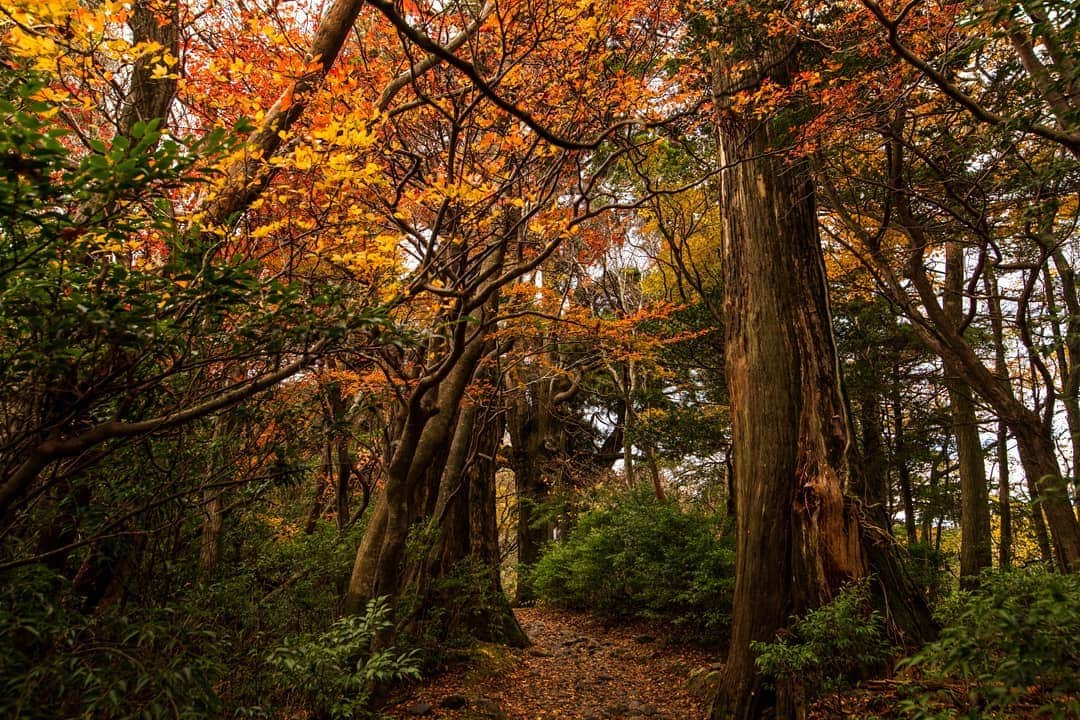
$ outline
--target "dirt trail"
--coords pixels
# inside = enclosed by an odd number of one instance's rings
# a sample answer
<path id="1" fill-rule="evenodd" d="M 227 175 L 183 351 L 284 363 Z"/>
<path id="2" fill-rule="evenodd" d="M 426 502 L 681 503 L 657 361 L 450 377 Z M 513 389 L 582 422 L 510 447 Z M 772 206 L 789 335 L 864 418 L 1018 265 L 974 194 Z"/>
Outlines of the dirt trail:
<path id="1" fill-rule="evenodd" d="M 392 718 L 403 720 L 419 717 L 455 720 L 597 720 L 642 719 L 665 720 L 702 720 L 706 715 L 703 703 L 688 692 L 686 679 L 691 670 L 709 664 L 714 658 L 704 651 L 664 644 L 658 632 L 654 637 L 647 628 L 607 628 L 589 616 L 544 609 L 518 609 L 517 617 L 535 645 L 523 650 L 483 646 L 476 661 L 454 669 L 416 688 L 410 697 L 388 710 Z"/>

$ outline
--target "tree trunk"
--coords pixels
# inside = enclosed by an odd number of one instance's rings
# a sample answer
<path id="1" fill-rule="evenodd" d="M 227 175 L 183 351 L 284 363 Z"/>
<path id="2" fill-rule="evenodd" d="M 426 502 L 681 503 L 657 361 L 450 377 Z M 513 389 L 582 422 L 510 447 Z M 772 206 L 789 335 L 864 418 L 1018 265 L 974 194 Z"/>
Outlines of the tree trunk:
<path id="1" fill-rule="evenodd" d="M 795 717 L 800 694 L 797 688 L 779 688 L 774 695 L 763 685 L 754 665 L 750 642 L 771 640 L 792 616 L 830 601 L 845 584 L 867 573 L 858 520 L 844 499 L 849 432 L 833 340 L 812 189 L 805 160 L 769 154 L 778 146 L 774 118 L 765 123 L 724 110 L 716 127 L 722 172 L 724 297 L 726 377 L 731 399 L 736 501 L 737 557 L 730 647 L 713 719 L 761 718 L 775 704 L 777 718 Z M 725 67 L 717 67 L 718 98 L 723 98 L 723 88 L 738 83 Z"/>
<path id="2" fill-rule="evenodd" d="M 555 523 L 544 517 L 552 491 L 558 485 L 562 462 L 567 451 L 565 424 L 558 415 L 565 402 L 578 392 L 579 384 L 559 376 L 531 379 L 513 374 L 510 381 L 516 385 L 517 391 L 507 413 L 506 423 L 511 447 L 511 464 L 515 477 L 516 527 L 517 558 L 519 569 L 514 601 L 518 605 L 528 605 L 536 600 L 527 570 L 538 561 L 546 544 L 551 540 Z"/>
<path id="3" fill-rule="evenodd" d="M 1076 272 L 1053 233 L 1051 223 L 1043 223 L 1035 236 L 1053 261 L 1067 317 L 1063 334 L 1057 317 L 1056 304 L 1053 299 L 1055 289 L 1047 266 L 1044 270 L 1047 276 L 1048 307 L 1051 311 L 1051 326 L 1058 346 L 1059 366 L 1063 381 L 1061 398 L 1066 408 L 1068 426 L 1071 434 L 1073 502 L 1080 510 L 1080 295 L 1077 287 Z"/>
<path id="4" fill-rule="evenodd" d="M 774 705 L 777 720 L 802 716 L 803 689 L 796 683 L 779 683 L 775 693 L 763 685 L 755 669 L 750 642 L 771 640 L 792 616 L 829 602 L 845 584 L 867 575 L 870 559 L 878 559 L 888 607 L 909 607 L 913 639 L 928 616 L 893 555 L 894 544 L 886 534 L 860 520 L 856 505 L 845 498 L 849 474 L 850 430 L 834 343 L 811 177 L 807 160 L 782 152 L 790 142 L 775 114 L 763 119 L 740 114 L 726 104 L 727 92 L 746 78 L 717 61 L 715 81 L 723 218 L 722 256 L 726 378 L 731 400 L 736 502 L 737 556 L 730 645 L 713 719 L 736 720 L 765 717 Z M 785 86 L 795 70 L 793 56 L 783 48 L 773 56 L 758 51 L 758 68 L 767 68 L 772 82 Z"/>
<path id="5" fill-rule="evenodd" d="M 977 584 L 977 578 L 981 570 L 992 566 L 992 547 L 988 490 L 985 472 L 984 457 L 971 389 L 963 381 L 955 377 L 948 377 L 946 381 L 950 398 L 953 432 L 956 439 L 960 478 L 961 516 L 960 584 L 969 589 Z M 942 306 L 953 327 L 959 332 L 963 319 L 963 295 L 964 263 L 962 247 L 953 241 L 946 246 L 946 262 L 945 291 Z"/>
<path id="6" fill-rule="evenodd" d="M 959 382 L 952 382 L 949 391 L 953 429 L 956 440 L 958 453 L 961 505 L 961 531 L 960 572 L 961 586 L 969 589 L 974 586 L 981 570 L 992 566 L 992 545 L 989 512 L 989 500 L 982 447 L 972 398 L 968 387 Z"/>
<path id="7" fill-rule="evenodd" d="M 662 502 L 666 500 L 666 494 L 663 486 L 663 482 L 657 458 L 655 445 L 651 442 L 647 442 L 644 449 L 652 483 L 654 495 L 656 499 Z"/>
<path id="8" fill-rule="evenodd" d="M 1000 568 L 1008 568 L 1012 563 L 1012 551 L 1013 537 L 1010 492 L 1010 475 L 1008 445 L 1008 427 L 1000 418 L 997 423 L 997 438 L 996 459 L 998 467 L 998 504 L 1000 523 L 1000 533 L 998 558 Z M 988 300 L 989 312 L 995 355 L 995 375 L 1011 395 L 1011 389 L 1004 343 L 1004 327 L 1000 296 L 995 273 L 992 268 L 985 271 L 984 280 Z"/>
<path id="9" fill-rule="evenodd" d="M 893 367 L 893 389 L 891 401 L 891 408 L 894 440 L 893 457 L 893 463 L 896 469 L 898 483 L 905 516 L 906 543 L 910 546 L 918 541 L 915 511 L 911 479 L 911 472 L 907 449 L 906 436 L 903 418 L 903 409 L 900 393 L 900 370 L 898 366 Z"/>
<path id="10" fill-rule="evenodd" d="M 885 453 L 879 398 L 874 394 L 866 393 L 858 401 L 859 421 L 862 438 L 862 452 L 861 493 L 864 504 L 869 508 L 879 508 L 884 517 L 885 523 L 883 529 L 891 533 L 891 518 L 888 511 L 888 500 L 890 493 L 888 473 L 888 460 Z"/>
<path id="11" fill-rule="evenodd" d="M 446 324 L 447 335 L 434 339 L 429 358 L 434 368 L 418 378 L 411 393 L 403 400 L 401 411 L 403 418 L 387 469 L 385 486 L 358 549 L 345 600 L 346 612 L 355 612 L 374 596 L 389 596 L 400 603 L 409 577 L 415 577 L 415 558 L 406 557 L 406 544 L 411 528 L 427 525 L 430 532 L 444 533 L 442 513 L 449 522 L 460 521 L 460 515 L 450 515 L 448 494 L 458 491 L 462 450 L 468 443 L 459 422 L 466 390 L 489 347 L 485 331 L 497 308 L 497 289 L 485 294 L 482 287 L 476 291 L 487 299 L 475 314 L 453 311 L 454 315 Z M 494 275 L 502 265 L 506 244 L 501 242 L 484 255 L 480 275 Z M 422 604 L 428 595 L 421 593 L 416 596 Z"/>
<path id="12" fill-rule="evenodd" d="M 208 579 L 217 567 L 220 556 L 224 523 L 223 495 L 226 489 L 222 486 L 211 486 L 203 489 L 202 496 L 203 521 L 201 535 L 199 574 L 202 579 Z M 222 414 L 213 419 L 213 430 L 208 451 L 209 455 L 205 475 L 208 483 L 212 483 L 217 473 L 218 468 L 225 460 L 223 445 L 226 441 L 228 423 Z"/>
<path id="13" fill-rule="evenodd" d="M 178 88 L 178 79 L 168 75 L 161 77 L 154 75 L 160 56 L 156 53 L 142 56 L 133 64 L 128 92 L 124 102 L 119 125 L 120 134 L 130 136 L 135 123 L 159 120 L 164 124 Z M 179 58 L 180 30 L 180 3 L 176 0 L 155 3 L 147 0 L 136 0 L 131 7 L 131 15 L 128 23 L 135 43 L 158 43 L 164 52 Z"/>
<path id="14" fill-rule="evenodd" d="M 914 214 L 903 171 L 903 147 L 898 137 L 893 137 L 890 155 L 890 181 L 895 189 L 893 197 L 900 226 L 911 240 L 905 271 L 921 302 L 926 318 L 912 325 L 927 345 L 942 358 L 947 370 L 980 395 L 1007 425 L 1017 441 L 1018 450 L 1028 481 L 1037 487 L 1059 567 L 1064 571 L 1080 571 L 1080 525 L 1069 500 L 1065 481 L 1060 470 L 1050 429 L 1039 415 L 1016 398 L 983 363 L 960 333 L 959 329 L 939 302 L 925 265 L 924 256 L 930 246 L 926 231 Z"/>
<path id="15" fill-rule="evenodd" d="M 1040 557 L 1044 562 L 1049 563 L 1055 561 L 1045 517 L 1042 509 L 1037 485 L 1029 477 L 1025 477 L 1030 499 L 1030 512 L 1033 530 L 1040 553 Z"/>
<path id="16" fill-rule="evenodd" d="M 1032 513 L 1036 535 L 1044 560 L 1055 559 L 1058 567 L 1064 571 L 1080 571 L 1080 537 L 1074 543 L 1065 531 L 1076 524 L 1076 518 L 1069 503 L 1065 497 L 1064 483 L 1058 470 L 1053 442 L 1041 422 L 1036 424 L 1011 424 L 1028 484 L 1032 505 Z"/>
<path id="17" fill-rule="evenodd" d="M 460 412 L 446 462 L 440 478 L 437 498 L 424 535 L 431 544 L 424 555 L 409 559 L 405 580 L 406 595 L 416 599 L 414 611 L 404 624 L 416 635 L 422 627 L 425 636 L 443 643 L 466 637 L 477 640 L 523 646 L 529 642 L 514 615 L 501 585 L 495 502 L 495 474 L 498 468 L 496 456 L 505 428 L 503 411 L 469 405 Z"/>
<path id="18" fill-rule="evenodd" d="M 314 491 L 312 497 L 312 504 L 305 521 L 304 532 L 307 535 L 313 534 L 323 513 L 325 502 L 325 496 L 328 485 L 325 474 L 321 472 L 316 472 Z"/>
<path id="19" fill-rule="evenodd" d="M 999 420 L 997 424 L 997 440 L 996 457 L 998 468 L 998 502 L 1000 522 L 999 555 L 999 567 L 1004 568 L 1010 567 L 1012 563 L 1012 549 L 1013 541 L 1012 516 L 1010 494 L 1010 480 L 1008 442 L 1008 432 L 1005 423 Z"/>
<path id="20" fill-rule="evenodd" d="M 348 525 L 350 518 L 350 483 L 353 463 L 349 448 L 349 433 L 346 403 L 339 380 L 331 378 L 325 389 L 325 406 L 327 433 L 327 476 L 333 484 L 335 501 L 336 522 L 339 532 L 343 532 Z M 327 365 L 330 370 L 336 370 L 336 364 L 331 358 Z"/>
<path id="21" fill-rule="evenodd" d="M 212 488 L 204 491 L 203 496 L 203 507 L 204 519 L 202 527 L 202 537 L 200 551 L 200 576 L 205 579 L 211 576 L 218 564 L 221 550 L 224 521 L 222 502 L 223 488 Z"/>
<path id="22" fill-rule="evenodd" d="M 531 388 L 522 388 L 509 412 L 508 427 L 511 445 L 511 463 L 515 478 L 516 527 L 517 560 L 519 568 L 514 600 L 516 605 L 526 605 L 536 601 L 527 570 L 538 561 L 543 547 L 550 537 L 550 524 L 541 521 L 539 510 L 547 500 L 549 491 L 544 475 L 545 458 L 544 453 L 546 436 L 552 427 L 548 414 L 546 386 L 542 380 Z"/>
<path id="23" fill-rule="evenodd" d="M 543 476 L 541 459 L 535 451 L 524 450 L 520 452 L 515 446 L 513 458 L 513 467 L 515 475 L 515 491 L 517 510 L 517 544 L 518 564 L 525 572 L 519 571 L 514 603 L 521 605 L 529 604 L 536 599 L 526 571 L 539 560 L 543 547 L 550 539 L 550 524 L 541 520 L 539 511 L 548 498 L 548 488 Z"/>
<path id="24" fill-rule="evenodd" d="M 948 453 L 949 439 L 947 434 L 942 442 L 942 446 L 939 454 L 931 460 L 931 464 L 928 481 L 928 499 L 920 518 L 921 530 L 921 542 L 929 548 L 932 544 L 932 530 L 935 519 L 940 512 L 939 486 L 941 473 L 938 463 L 943 463 L 948 468 Z"/>

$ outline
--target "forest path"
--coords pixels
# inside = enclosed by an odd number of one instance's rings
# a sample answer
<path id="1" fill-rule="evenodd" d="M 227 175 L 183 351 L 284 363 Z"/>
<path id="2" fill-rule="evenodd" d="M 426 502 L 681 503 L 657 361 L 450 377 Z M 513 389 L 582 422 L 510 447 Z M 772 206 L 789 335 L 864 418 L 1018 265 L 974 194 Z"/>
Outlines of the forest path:
<path id="1" fill-rule="evenodd" d="M 692 670 L 709 664 L 715 658 L 703 650 L 665 644 L 659 631 L 644 627 L 607 627 L 591 616 L 542 608 L 519 608 L 515 614 L 535 645 L 525 649 L 508 649 L 497 646 L 481 646 L 476 660 L 459 665 L 417 687 L 412 694 L 389 710 L 391 717 L 400 720 L 422 717 L 452 720 L 617 720 L 621 719 L 700 720 L 706 717 L 704 703 L 689 692 L 686 679 Z"/>

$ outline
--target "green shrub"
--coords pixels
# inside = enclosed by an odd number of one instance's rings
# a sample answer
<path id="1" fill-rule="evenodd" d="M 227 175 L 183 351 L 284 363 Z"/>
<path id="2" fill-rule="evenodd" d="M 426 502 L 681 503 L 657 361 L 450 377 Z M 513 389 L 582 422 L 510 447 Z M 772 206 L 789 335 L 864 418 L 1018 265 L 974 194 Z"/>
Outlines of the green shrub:
<path id="1" fill-rule="evenodd" d="M 889 657 L 891 645 L 887 642 L 881 615 L 871 607 L 868 578 L 848 586 L 831 602 L 807 613 L 793 622 L 792 626 L 773 641 L 751 643 L 757 669 L 770 684 L 795 683 L 809 690 L 827 692 L 842 688 L 850 681 L 882 665 Z"/>
<path id="2" fill-rule="evenodd" d="M 195 583 L 197 557 L 186 555 L 134 572 L 141 589 L 123 601 L 100 606 L 91 614 L 82 612 L 83 598 L 66 578 L 38 564 L 0 573 L 0 718 L 90 717 L 106 719 L 147 718 L 271 717 L 291 699 L 267 669 L 267 655 L 286 637 L 326 630 L 337 614 L 363 524 L 358 523 L 342 536 L 332 523 L 320 522 L 311 535 L 283 536 L 261 519 L 237 515 L 223 544 L 222 566 L 213 578 Z"/>
<path id="3" fill-rule="evenodd" d="M 944 628 L 938 639 L 904 663 L 928 677 L 961 680 L 971 684 L 969 717 L 1014 717 L 1013 709 L 1036 701 L 1042 705 L 1038 714 L 1062 718 L 1080 715 L 1080 585 L 1078 575 L 1060 575 L 1044 568 L 984 572 L 977 590 L 969 592 L 958 591 L 944 602 L 938 612 Z M 905 702 L 905 708 L 911 718 L 956 717 L 951 701 L 942 707 L 941 699 L 928 692 Z"/>
<path id="4" fill-rule="evenodd" d="M 90 617 L 66 608 L 61 599 L 70 591 L 64 580 L 38 565 L 9 572 L 0 584 L 0 717 L 32 719 L 79 717 L 108 720 L 218 717 L 221 706 L 212 684 L 224 674 L 225 667 L 214 650 L 218 637 L 213 629 L 183 610 L 167 607 L 122 610 L 112 606 Z"/>
<path id="5" fill-rule="evenodd" d="M 229 660 L 230 672 L 214 686 L 231 716 L 267 716 L 287 699 L 266 668 L 267 656 L 286 637 L 326 630 L 338 614 L 364 524 L 360 521 L 342 535 L 332 522 L 319 522 L 311 535 L 277 536 L 274 527 L 256 518 L 238 518 L 227 534 L 221 569 L 211 581 L 192 586 L 180 601 L 185 609 L 219 631 L 220 641 L 216 650 Z"/>
<path id="6" fill-rule="evenodd" d="M 565 542 L 550 545 L 532 571 L 532 581 L 540 598 L 561 606 L 589 610 L 610 618 L 645 618 L 670 620 L 702 642 L 714 642 L 725 637 L 730 620 L 730 607 L 733 584 L 734 549 L 720 538 L 716 521 L 702 514 L 683 511 L 676 503 L 656 501 L 650 494 L 636 493 L 613 507 L 585 512 Z"/>
<path id="7" fill-rule="evenodd" d="M 372 716 L 372 697 L 376 684 L 419 678 L 420 660 L 418 650 L 403 652 L 393 648 L 374 650 L 372 644 L 376 635 L 392 626 L 390 606 L 382 598 L 368 602 L 364 613 L 345 617 L 335 622 L 323 633 L 302 635 L 289 640 L 271 652 L 268 658 L 269 664 L 276 672 L 278 686 L 293 688 L 303 705 L 317 717 L 338 720 Z"/>

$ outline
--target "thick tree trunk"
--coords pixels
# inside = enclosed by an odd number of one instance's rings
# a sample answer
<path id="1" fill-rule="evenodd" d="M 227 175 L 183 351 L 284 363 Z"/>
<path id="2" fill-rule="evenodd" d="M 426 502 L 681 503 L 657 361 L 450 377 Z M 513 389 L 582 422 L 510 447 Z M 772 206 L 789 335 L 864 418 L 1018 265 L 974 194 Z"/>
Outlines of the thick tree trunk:
<path id="1" fill-rule="evenodd" d="M 764 122 L 724 112 L 718 123 L 724 221 L 723 256 L 726 377 L 731 399 L 736 501 L 737 555 L 731 638 L 720 695 L 712 713 L 716 720 L 760 718 L 775 704 L 777 719 L 797 716 L 798 688 L 781 688 L 775 695 L 763 686 L 755 668 L 750 642 L 771 640 L 792 616 L 830 601 L 843 585 L 867 573 L 858 520 L 844 499 L 849 432 L 834 346 L 812 190 L 806 162 L 776 155 L 775 119 Z M 719 68 L 719 89 L 736 81 Z"/>
<path id="2" fill-rule="evenodd" d="M 518 564 L 524 569 L 531 567 L 539 560 L 543 548 L 551 536 L 550 524 L 542 520 L 541 510 L 548 497 L 548 489 L 540 465 L 541 460 L 536 454 L 527 452 L 518 454 L 516 447 L 514 453 L 515 490 L 517 509 L 517 522 L 516 529 Z M 536 599 L 526 571 L 519 573 L 514 602 L 520 605 L 529 604 Z"/>
<path id="3" fill-rule="evenodd" d="M 904 605 L 917 615 L 927 616 L 893 555 L 894 543 L 882 530 L 860 520 L 856 502 L 846 500 L 851 436 L 834 342 L 812 184 L 807 161 L 782 152 L 789 145 L 779 118 L 744 116 L 725 106 L 726 89 L 738 85 L 744 77 L 718 62 L 716 76 L 723 218 L 722 256 L 725 329 L 725 372 L 731 399 L 736 501 L 737 553 L 730 647 L 713 716 L 717 720 L 756 719 L 774 711 L 778 720 L 799 717 L 804 713 L 802 687 L 784 682 L 773 693 L 763 685 L 755 669 L 750 643 L 770 639 L 795 615 L 829 602 L 845 584 L 867 575 L 871 558 L 881 561 L 880 572 L 890 607 Z M 770 68 L 771 81 L 784 85 L 792 75 L 794 62 L 782 52 L 759 59 L 760 66 Z M 923 622 L 911 622 L 913 640 Z"/>
<path id="4" fill-rule="evenodd" d="M 522 569 L 530 568 L 539 560 L 545 545 L 551 540 L 555 523 L 545 516 L 552 491 L 557 487 L 567 449 L 565 425 L 558 416 L 560 409 L 579 389 L 578 383 L 558 376 L 529 379 L 514 374 L 510 382 L 518 385 L 516 394 L 508 409 L 506 422 L 511 448 L 511 463 L 515 478 L 517 562 Z M 530 604 L 536 600 L 527 572 L 518 572 L 514 602 L 518 605 Z"/>
<path id="5" fill-rule="evenodd" d="M 142 57 L 133 64 L 127 96 L 124 101 L 120 119 L 119 130 L 122 135 L 129 136 L 136 122 L 159 120 L 164 124 L 177 91 L 178 81 L 174 76 L 157 77 L 154 72 L 161 56 L 155 53 Z M 163 51 L 177 58 L 180 54 L 180 3 L 176 0 L 164 0 L 160 2 L 149 0 L 138 0 L 132 3 L 129 25 L 135 43 L 151 42 L 159 44 Z"/>

